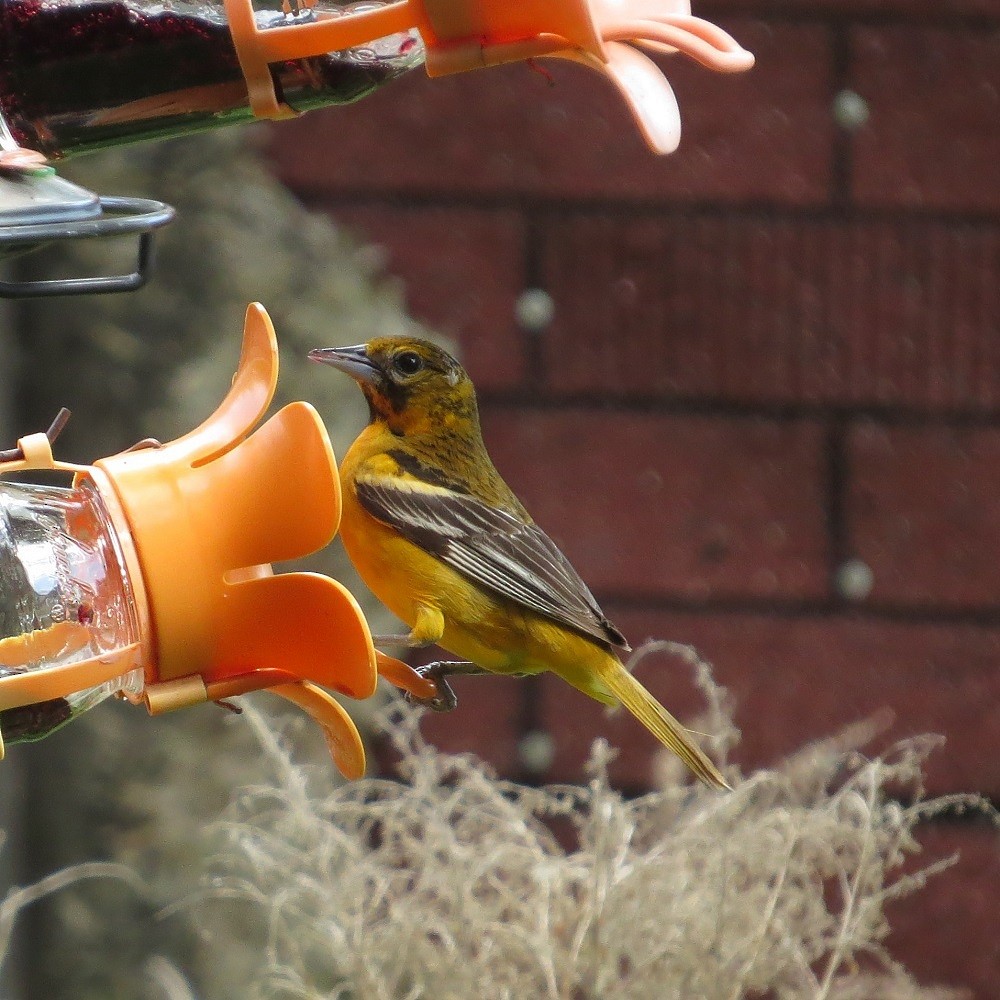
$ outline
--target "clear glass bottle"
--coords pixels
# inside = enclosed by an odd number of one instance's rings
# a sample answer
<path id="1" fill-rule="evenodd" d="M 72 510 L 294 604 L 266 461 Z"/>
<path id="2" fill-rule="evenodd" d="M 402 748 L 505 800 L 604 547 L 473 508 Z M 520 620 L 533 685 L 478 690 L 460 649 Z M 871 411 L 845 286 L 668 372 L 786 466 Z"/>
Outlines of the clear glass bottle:
<path id="1" fill-rule="evenodd" d="M 45 671 L 96 658 L 109 664 L 133 662 L 122 654 L 138 644 L 139 628 L 126 564 L 102 498 L 91 481 L 85 480 L 71 488 L 0 483 L 0 677 L 31 671 Z M 0 732 L 6 744 L 40 739 L 116 691 L 142 692 L 143 670 L 132 668 L 94 686 L 59 697 L 0 711 Z"/>
<path id="2" fill-rule="evenodd" d="M 147 0 L 0 0 L 0 114 L 15 142 L 54 158 L 134 141 L 167 137 L 253 118 L 246 84 L 231 34 L 223 1 Z M 418 32 L 408 31 L 342 51 L 270 64 L 277 97 L 295 111 L 352 102 L 423 62 L 423 48 Z M 253 9 L 257 29 L 307 24 L 318 19 L 386 6 L 371 2 L 343 5 L 331 0 L 293 10 L 281 10 L 278 0 L 267 0 L 275 9 Z"/>

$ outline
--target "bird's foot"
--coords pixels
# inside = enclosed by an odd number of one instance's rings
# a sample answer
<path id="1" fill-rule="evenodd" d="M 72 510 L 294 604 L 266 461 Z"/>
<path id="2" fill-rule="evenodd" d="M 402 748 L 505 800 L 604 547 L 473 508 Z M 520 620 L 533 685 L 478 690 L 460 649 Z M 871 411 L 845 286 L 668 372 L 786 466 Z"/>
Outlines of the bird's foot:
<path id="1" fill-rule="evenodd" d="M 430 698 L 419 698 L 407 692 L 405 696 L 410 703 L 422 706 L 438 712 L 452 711 L 457 705 L 457 698 L 446 677 L 456 675 L 471 675 L 485 672 L 479 666 L 466 661 L 436 661 L 429 664 L 413 668 L 421 677 L 432 682 L 438 693 Z"/>
<path id="2" fill-rule="evenodd" d="M 437 712 L 445 712 L 453 710 L 457 705 L 457 698 L 451 686 L 446 679 L 447 672 L 444 668 L 451 665 L 441 660 L 424 666 L 416 667 L 415 671 L 422 677 L 430 681 L 434 684 L 437 693 L 433 696 L 428 698 L 419 698 L 408 692 L 404 692 L 405 699 L 412 704 L 428 708 Z"/>

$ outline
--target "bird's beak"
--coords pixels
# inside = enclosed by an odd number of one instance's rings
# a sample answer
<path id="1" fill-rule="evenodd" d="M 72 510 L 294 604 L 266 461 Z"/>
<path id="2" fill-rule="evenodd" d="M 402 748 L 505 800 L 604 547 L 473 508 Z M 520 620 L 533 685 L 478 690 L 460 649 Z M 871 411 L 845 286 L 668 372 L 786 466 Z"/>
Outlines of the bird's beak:
<path id="1" fill-rule="evenodd" d="M 360 383 L 375 387 L 381 379 L 381 371 L 369 358 L 365 344 L 348 347 L 315 349 L 309 352 L 308 359 L 332 366 L 346 373 Z"/>

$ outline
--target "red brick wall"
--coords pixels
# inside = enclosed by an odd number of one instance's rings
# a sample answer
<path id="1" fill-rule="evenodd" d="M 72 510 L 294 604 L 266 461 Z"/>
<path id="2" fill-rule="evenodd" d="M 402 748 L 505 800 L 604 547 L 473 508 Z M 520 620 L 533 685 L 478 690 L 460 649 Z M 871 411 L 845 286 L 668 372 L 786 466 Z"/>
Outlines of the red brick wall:
<path id="1" fill-rule="evenodd" d="M 705 0 L 695 11 L 718 20 L 758 56 L 758 66 L 746 76 L 718 77 L 685 62 L 666 64 L 685 120 L 681 151 L 665 160 L 648 155 L 607 83 L 577 67 L 551 65 L 553 85 L 524 65 L 431 82 L 417 72 L 350 109 L 305 117 L 275 130 L 275 169 L 299 195 L 385 247 L 389 271 L 404 279 L 411 312 L 456 337 L 481 392 L 486 434 L 499 468 L 567 553 L 634 644 L 651 635 L 694 643 L 737 697 L 743 765 L 756 767 L 887 705 L 897 714 L 892 736 L 934 731 L 948 738 L 929 770 L 932 793 L 973 790 L 1000 797 L 1000 0 Z M 468 680 L 454 715 L 429 721 L 428 730 L 447 749 L 473 749 L 522 779 L 577 779 L 591 739 L 603 733 L 622 749 L 614 776 L 635 789 L 649 781 L 654 743 L 638 728 L 547 677 L 532 681 Z M 964 861 L 895 914 L 895 951 L 922 980 L 970 986 L 982 1000 L 1000 996 L 1000 851 L 995 833 L 956 819 L 926 830 L 929 853 L 962 849 Z M 684 668 L 661 660 L 641 667 L 642 679 L 682 716 L 699 705 Z M 543 289 L 555 304 L 551 323 L 534 332 L 518 324 L 517 302 L 525 289 Z M 551 765 L 532 772 L 520 752 L 524 736 L 538 729 L 555 736 Z"/>

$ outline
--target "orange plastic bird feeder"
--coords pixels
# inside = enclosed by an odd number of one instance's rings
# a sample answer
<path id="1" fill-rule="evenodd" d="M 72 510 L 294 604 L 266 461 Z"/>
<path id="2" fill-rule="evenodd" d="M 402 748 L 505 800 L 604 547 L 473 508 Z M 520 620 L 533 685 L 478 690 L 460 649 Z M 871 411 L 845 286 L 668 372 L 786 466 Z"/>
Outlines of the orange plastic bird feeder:
<path id="1" fill-rule="evenodd" d="M 308 3 L 316 18 L 311 22 L 262 28 L 257 25 L 251 0 L 224 0 L 230 26 L 255 113 L 264 117 L 284 117 L 291 113 L 276 95 L 270 65 L 358 46 L 368 41 L 417 29 L 424 43 L 427 73 L 432 77 L 526 59 L 554 57 L 580 62 L 607 75 L 620 91 L 648 144 L 659 153 L 673 152 L 680 139 L 680 118 L 673 92 L 655 63 L 632 46 L 640 46 L 658 54 L 682 52 L 717 72 L 740 72 L 753 66 L 754 57 L 719 27 L 691 15 L 689 0 L 419 0 L 400 0 L 382 5 L 358 5 L 358 10 L 343 12 Z"/>
<path id="2" fill-rule="evenodd" d="M 301 557 L 328 544 L 338 528 L 341 506 L 339 480 L 328 436 L 315 410 L 305 402 L 293 402 L 256 428 L 273 397 L 279 365 L 274 330 L 264 309 L 255 303 L 247 311 L 241 359 L 229 393 L 214 414 L 195 430 L 163 446 L 153 442 L 82 467 L 54 461 L 49 436 L 37 433 L 19 440 L 18 457 L 0 464 L 0 473 L 51 468 L 73 474 L 71 489 L 0 484 L 0 575 L 5 581 L 0 620 L 0 710 L 21 720 L 69 718 L 95 697 L 114 691 L 156 713 L 265 688 L 299 705 L 322 726 L 339 769 L 348 777 L 361 776 L 366 762 L 360 736 L 349 716 L 325 688 L 357 699 L 371 696 L 377 683 L 376 654 L 365 618 L 353 596 L 336 580 L 314 573 L 273 574 L 270 562 Z"/>

